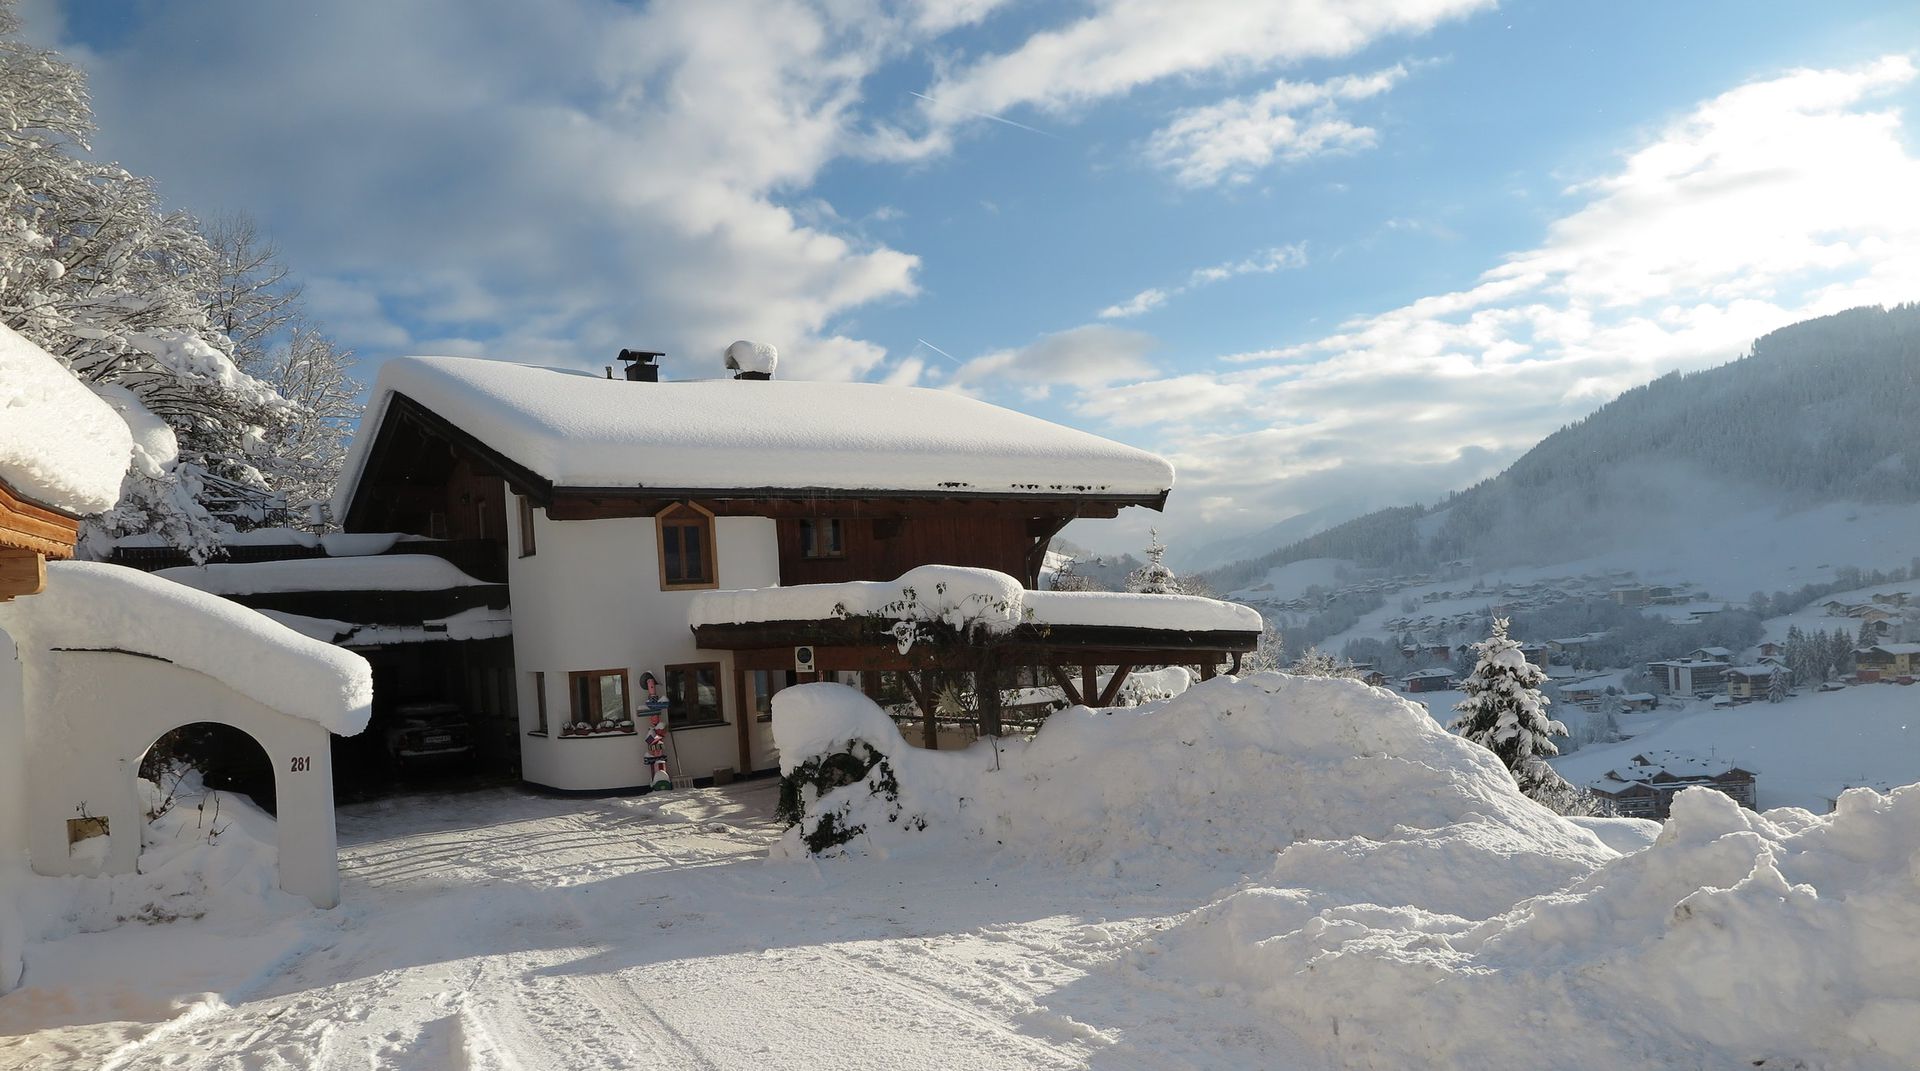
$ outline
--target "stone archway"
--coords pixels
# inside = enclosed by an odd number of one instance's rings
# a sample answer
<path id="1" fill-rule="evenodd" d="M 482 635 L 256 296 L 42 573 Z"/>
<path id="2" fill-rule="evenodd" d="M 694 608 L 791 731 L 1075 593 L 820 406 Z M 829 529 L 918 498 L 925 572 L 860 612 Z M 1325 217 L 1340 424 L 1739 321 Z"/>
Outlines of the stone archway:
<path id="1" fill-rule="evenodd" d="M 41 874 L 131 873 L 137 866 L 145 806 L 137 780 L 141 760 L 159 737 L 187 723 L 210 722 L 234 727 L 257 743 L 271 762 L 277 807 L 276 831 L 280 888 L 328 908 L 339 900 L 329 732 L 319 724 L 277 711 L 198 671 L 160 659 L 118 651 L 54 649 L 28 666 L 28 744 L 35 761 L 28 773 L 31 864 Z M 100 819 L 107 844 L 76 855 L 69 838 L 69 820 L 79 816 Z"/>

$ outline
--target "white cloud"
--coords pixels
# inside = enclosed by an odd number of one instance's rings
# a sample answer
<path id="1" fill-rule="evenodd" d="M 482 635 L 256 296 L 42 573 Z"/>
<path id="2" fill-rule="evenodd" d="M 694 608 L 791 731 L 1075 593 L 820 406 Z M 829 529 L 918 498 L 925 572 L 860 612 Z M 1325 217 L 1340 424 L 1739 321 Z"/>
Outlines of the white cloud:
<path id="1" fill-rule="evenodd" d="M 1404 66 L 1397 66 L 1362 76 L 1345 76 L 1318 83 L 1279 81 L 1265 91 L 1183 111 L 1148 139 L 1148 157 L 1157 165 L 1172 172 L 1177 182 L 1195 187 L 1244 182 L 1276 161 L 1292 162 L 1327 153 L 1372 147 L 1377 133 L 1369 127 L 1355 125 L 1339 113 L 1337 103 L 1369 98 L 1388 91 L 1407 74 Z"/>
<path id="2" fill-rule="evenodd" d="M 1391 34 L 1419 34 L 1441 23 L 1493 5 L 1489 0 L 1270 0 L 1254 4 L 1239 0 L 1105 0 L 1085 17 L 1056 30 L 1035 34 L 1012 50 L 960 68 L 934 85 L 928 114 L 937 121 L 959 122 L 970 112 L 998 113 L 1023 104 L 1052 110 L 1114 96 L 1170 76 L 1193 74 L 1230 66 L 1252 67 L 1351 54 Z"/>
<path id="3" fill-rule="evenodd" d="M 655 4 L 642 9 L 577 0 L 538 5 L 432 0 L 403 4 L 326 4 L 299 9 L 224 0 L 209 4 L 151 6 L 134 34 L 97 57 L 71 50 L 90 70 L 105 152 L 157 177 L 173 203 L 205 213 L 240 206 L 254 213 L 303 275 L 352 281 L 353 292 L 382 296 L 377 310 L 344 291 L 325 302 L 331 328 L 368 352 L 391 352 L 449 338 L 506 357 L 599 364 L 622 344 L 668 349 L 674 374 L 716 371 L 721 347 L 738 337 L 762 338 L 783 348 L 783 373 L 815 379 L 864 375 L 882 360 L 881 349 L 835 330 L 848 309 L 915 294 L 918 258 L 867 238 L 803 192 L 846 146 L 862 81 L 897 47 L 903 23 L 782 0 Z M 942 26 L 982 16 L 992 4 L 924 4 L 915 16 Z M 220 62 L 180 62 L 205 53 L 207 40 L 220 41 Z"/>
<path id="4" fill-rule="evenodd" d="M 1306 244 L 1302 242 L 1268 248 L 1251 257 L 1195 269 L 1182 284 L 1169 288 L 1149 288 L 1138 293 L 1124 302 L 1106 307 L 1098 314 L 1101 319 L 1117 319 L 1137 316 L 1161 307 L 1174 297 L 1195 289 L 1246 274 L 1269 274 L 1285 269 L 1301 268 L 1307 264 Z"/>
<path id="5" fill-rule="evenodd" d="M 1670 370 L 1697 368 L 1733 359 L 1757 336 L 1795 321 L 1858 306 L 1920 299 L 1920 160 L 1908 147 L 1902 114 L 1879 98 L 1916 80 L 1915 63 L 1902 55 L 1847 70 L 1799 70 L 1737 88 L 1694 107 L 1626 156 L 1613 172 L 1569 189 L 1582 203 L 1548 226 L 1540 246 L 1508 256 L 1466 289 L 1429 296 L 1383 313 L 1359 318 L 1314 341 L 1226 358 L 1236 370 L 1124 384 L 1077 400 L 1081 414 L 1125 427 L 1154 428 L 1182 471 L 1181 501 L 1197 504 L 1201 524 L 1233 526 L 1311 508 L 1313 489 L 1348 482 L 1360 490 L 1408 470 L 1461 475 L 1509 461 L 1545 434 L 1629 387 Z M 1429 496 L 1459 483 L 1429 486 Z"/>
<path id="6" fill-rule="evenodd" d="M 963 390 L 977 390 L 989 385 L 1023 385 L 1031 397 L 1043 397 L 1054 384 L 1090 388 L 1152 374 L 1154 368 L 1145 358 L 1156 346 L 1156 340 L 1144 333 L 1091 323 L 1045 336 L 1024 347 L 996 351 L 967 361 L 948 378 L 948 385 Z"/>

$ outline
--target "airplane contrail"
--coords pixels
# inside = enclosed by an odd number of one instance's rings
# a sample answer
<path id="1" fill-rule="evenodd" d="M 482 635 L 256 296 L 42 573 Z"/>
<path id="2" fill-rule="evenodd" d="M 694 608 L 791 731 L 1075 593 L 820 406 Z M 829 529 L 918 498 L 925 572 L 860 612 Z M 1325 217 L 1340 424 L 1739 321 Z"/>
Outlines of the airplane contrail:
<path id="1" fill-rule="evenodd" d="M 956 105 L 949 106 L 970 114 L 1050 138 L 1058 138 L 1055 134 L 1042 130 L 993 114 Z M 915 91 L 908 91 L 911 95 L 928 102 L 938 104 L 942 103 L 935 98 Z"/>
<path id="2" fill-rule="evenodd" d="M 964 364 L 945 351 L 922 338 L 916 338 L 917 342 L 939 354 L 958 366 Z"/>

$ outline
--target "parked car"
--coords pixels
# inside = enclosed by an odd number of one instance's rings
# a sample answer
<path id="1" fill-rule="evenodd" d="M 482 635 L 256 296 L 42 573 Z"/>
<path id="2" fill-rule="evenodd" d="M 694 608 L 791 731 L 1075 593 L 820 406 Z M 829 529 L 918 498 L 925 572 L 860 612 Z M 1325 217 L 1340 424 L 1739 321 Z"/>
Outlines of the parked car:
<path id="1" fill-rule="evenodd" d="M 467 757 L 472 754 L 472 736 L 468 716 L 458 704 L 444 701 L 404 703 L 395 710 L 393 724 L 385 731 L 387 754 L 398 768 L 426 761 L 440 761 Z"/>

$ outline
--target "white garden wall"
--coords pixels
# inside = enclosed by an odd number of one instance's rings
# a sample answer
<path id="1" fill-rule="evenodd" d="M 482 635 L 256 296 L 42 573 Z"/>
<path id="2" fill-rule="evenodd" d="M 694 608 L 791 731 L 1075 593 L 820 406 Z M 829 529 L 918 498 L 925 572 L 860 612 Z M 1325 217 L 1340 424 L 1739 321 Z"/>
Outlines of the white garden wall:
<path id="1" fill-rule="evenodd" d="M 281 713 L 198 671 L 155 658 L 112 651 L 56 650 L 40 653 L 25 663 L 26 752 L 33 757 L 26 778 L 29 857 L 34 871 L 51 876 L 133 872 L 139 855 L 144 817 L 136 781 L 141 757 L 160 736 L 179 726 L 199 722 L 225 723 L 246 732 L 266 751 L 275 768 L 280 887 L 325 908 L 339 903 L 329 731 L 315 722 Z M 101 862 L 69 850 L 67 821 L 82 814 L 108 819 L 108 848 Z"/>
<path id="2" fill-rule="evenodd" d="M 513 600 L 515 662 L 522 734 L 535 729 L 538 708 L 533 674 L 544 673 L 549 736 L 522 735 L 522 777 L 535 784 L 573 792 L 634 788 L 646 783 L 643 734 L 561 739 L 558 728 L 569 718 L 568 673 L 579 671 L 626 669 L 637 719 L 642 716 L 640 678 L 647 671 L 663 679 L 667 664 L 714 662 L 720 663 L 725 720 L 720 726 L 676 729 L 672 735 L 676 772 L 704 777 L 719 769 L 740 767 L 737 728 L 741 698 L 734 693 L 731 654 L 697 650 L 688 623 L 688 607 L 696 591 L 661 591 L 655 523 L 650 517 L 554 522 L 535 510 L 535 555 L 521 557 L 517 526 L 509 526 L 509 578 Z M 771 586 L 779 582 L 776 528 L 771 518 L 721 517 L 715 523 L 717 581 L 722 588 Z M 765 725 L 755 722 L 749 730 L 764 735 Z"/>

